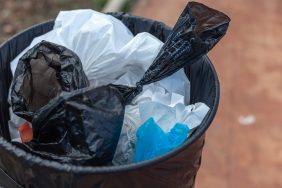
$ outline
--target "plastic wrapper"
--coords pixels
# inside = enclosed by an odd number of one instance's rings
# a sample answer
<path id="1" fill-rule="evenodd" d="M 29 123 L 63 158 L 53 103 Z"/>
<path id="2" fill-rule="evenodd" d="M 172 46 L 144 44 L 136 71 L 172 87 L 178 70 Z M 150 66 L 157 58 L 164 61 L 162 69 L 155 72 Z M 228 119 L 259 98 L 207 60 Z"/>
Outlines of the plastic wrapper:
<path id="1" fill-rule="evenodd" d="M 143 123 L 137 131 L 136 149 L 135 162 L 140 162 L 154 158 L 166 153 L 176 148 L 182 144 L 185 141 L 190 130 L 185 124 L 176 123 L 171 130 L 167 133 L 164 132 L 158 125 L 154 120 L 153 118 L 149 118 L 148 120 Z"/>

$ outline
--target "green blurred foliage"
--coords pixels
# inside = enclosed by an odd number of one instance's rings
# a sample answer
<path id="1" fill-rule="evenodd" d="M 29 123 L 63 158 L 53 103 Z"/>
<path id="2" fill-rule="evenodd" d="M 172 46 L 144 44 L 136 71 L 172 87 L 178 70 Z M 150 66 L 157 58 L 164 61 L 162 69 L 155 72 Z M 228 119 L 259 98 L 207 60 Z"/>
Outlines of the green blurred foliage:
<path id="1" fill-rule="evenodd" d="M 124 5 L 121 10 L 123 12 L 130 12 L 130 11 L 137 0 L 127 0 L 127 1 Z"/>

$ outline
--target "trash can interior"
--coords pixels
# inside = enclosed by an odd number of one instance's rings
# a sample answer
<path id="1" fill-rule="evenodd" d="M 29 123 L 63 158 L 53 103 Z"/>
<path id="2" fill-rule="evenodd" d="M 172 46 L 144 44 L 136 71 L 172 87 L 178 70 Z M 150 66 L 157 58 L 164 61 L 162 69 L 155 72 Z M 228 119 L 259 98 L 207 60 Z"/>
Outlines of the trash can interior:
<path id="1" fill-rule="evenodd" d="M 162 161 L 176 155 L 197 140 L 201 136 L 202 136 L 211 123 L 216 113 L 219 101 L 219 84 L 216 72 L 211 62 L 207 56 L 203 56 L 198 62 L 188 67 L 185 67 L 185 71 L 191 84 L 190 96 L 190 103 L 193 104 L 197 102 L 202 102 L 209 106 L 210 110 L 201 124 L 193 133 L 187 141 L 179 148 L 164 155 L 151 160 L 136 164 L 125 165 L 127 169 L 130 168 L 137 168 Z M 23 50 L 29 45 L 34 38 L 43 34 L 53 29 L 54 21 L 49 21 L 44 23 L 34 26 L 16 35 L 0 46 L 0 127 L 0 147 L 5 148 L 9 151 L 11 155 L 18 156 L 19 147 L 18 149 L 10 143 L 10 137 L 8 125 L 9 115 L 9 105 L 7 101 L 8 93 L 12 78 L 12 75 L 10 69 L 10 62 Z M 155 36 L 164 42 L 170 33 L 171 29 L 162 23 L 156 21 L 121 13 L 109 13 L 119 19 L 131 30 L 134 35 L 141 32 L 148 32 Z M 116 167 L 90 167 L 99 169 L 108 168 L 112 170 L 122 170 L 123 166 L 118 166 Z"/>

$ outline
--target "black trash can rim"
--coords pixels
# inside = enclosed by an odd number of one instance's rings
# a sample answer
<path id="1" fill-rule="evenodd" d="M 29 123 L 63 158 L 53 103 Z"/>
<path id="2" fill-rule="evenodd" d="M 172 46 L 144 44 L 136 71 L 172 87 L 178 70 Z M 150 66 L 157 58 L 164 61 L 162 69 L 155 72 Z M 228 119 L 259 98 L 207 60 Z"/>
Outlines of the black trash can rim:
<path id="1" fill-rule="evenodd" d="M 80 166 L 68 164 L 63 164 L 45 159 L 40 158 L 39 156 L 33 155 L 13 145 L 2 137 L 0 137 L 0 145 L 8 152 L 18 158 L 23 163 L 26 161 L 35 163 L 35 164 L 40 162 L 40 166 L 47 168 L 51 168 L 54 170 L 67 172 L 72 173 L 87 174 L 89 173 L 102 174 L 120 172 L 133 170 L 147 167 L 153 165 L 157 164 L 170 158 L 176 155 L 195 142 L 199 138 L 203 135 L 210 125 L 214 118 L 218 108 L 220 93 L 220 87 L 219 82 L 216 71 L 213 65 L 209 59 L 208 63 L 212 71 L 214 79 L 215 89 L 215 94 L 213 104 L 210 108 L 210 110 L 195 132 L 189 137 L 181 147 L 175 149 L 161 156 L 145 161 L 138 163 L 134 163 L 117 166 L 106 166 L 100 167 L 84 166 Z M 51 24 L 55 20 L 51 20 L 32 26 L 19 33 L 14 35 L 8 40 L 1 45 L 0 44 L 0 49 L 9 44 L 10 41 L 28 31 L 32 28 L 45 26 L 43 25 L 47 24 Z M 153 20 L 141 17 L 140 18 L 153 21 Z M 44 163 L 41 162 L 44 161 Z"/>

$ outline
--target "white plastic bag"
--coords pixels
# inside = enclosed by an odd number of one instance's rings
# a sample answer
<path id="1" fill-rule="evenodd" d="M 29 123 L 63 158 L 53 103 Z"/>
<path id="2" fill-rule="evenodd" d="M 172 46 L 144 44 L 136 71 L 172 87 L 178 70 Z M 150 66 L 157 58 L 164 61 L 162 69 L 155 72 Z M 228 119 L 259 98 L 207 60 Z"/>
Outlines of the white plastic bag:
<path id="1" fill-rule="evenodd" d="M 163 43 L 149 33 L 140 33 L 134 37 L 127 27 L 119 20 L 111 16 L 91 10 L 76 10 L 72 11 L 61 11 L 55 21 L 54 29 L 47 33 L 34 39 L 29 47 L 22 52 L 18 57 L 11 62 L 11 69 L 14 74 L 19 59 L 27 50 L 43 40 L 49 41 L 67 47 L 76 53 L 82 62 L 84 70 L 92 86 L 99 86 L 108 84 L 113 82 L 124 74 L 130 71 L 134 74 L 139 76 L 139 80 L 150 65 L 157 54 L 153 52 L 159 51 L 163 44 Z"/>
<path id="2" fill-rule="evenodd" d="M 203 103 L 198 103 L 191 105 L 186 106 L 182 103 L 178 103 L 174 106 L 169 106 L 153 101 L 149 102 L 146 102 L 139 104 L 139 110 L 140 115 L 141 123 L 143 123 L 152 117 L 160 127 L 161 128 L 162 128 L 164 132 L 169 132 L 177 122 L 178 123 L 184 124 L 188 126 L 190 130 L 195 128 L 200 125 L 202 121 L 208 112 L 209 111 L 209 107 Z"/>

